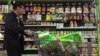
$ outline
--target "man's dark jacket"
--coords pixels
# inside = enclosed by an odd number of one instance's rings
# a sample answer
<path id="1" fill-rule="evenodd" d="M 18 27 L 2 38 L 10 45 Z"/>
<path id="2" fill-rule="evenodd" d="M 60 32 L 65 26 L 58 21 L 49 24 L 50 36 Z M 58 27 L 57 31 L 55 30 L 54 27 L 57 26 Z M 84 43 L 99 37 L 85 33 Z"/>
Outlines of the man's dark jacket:
<path id="1" fill-rule="evenodd" d="M 8 50 L 23 50 L 24 46 L 24 33 L 25 35 L 24 31 L 25 29 L 23 24 L 21 20 L 18 20 L 18 16 L 13 12 L 9 13 L 8 13 L 5 18 L 5 27 L 4 40 L 4 48 Z"/>

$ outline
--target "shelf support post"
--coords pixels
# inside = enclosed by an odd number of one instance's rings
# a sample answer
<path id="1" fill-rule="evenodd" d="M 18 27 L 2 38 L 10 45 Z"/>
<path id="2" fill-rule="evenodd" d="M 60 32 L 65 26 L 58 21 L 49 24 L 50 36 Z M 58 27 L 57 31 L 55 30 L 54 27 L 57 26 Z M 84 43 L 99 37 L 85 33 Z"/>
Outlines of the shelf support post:
<path id="1" fill-rule="evenodd" d="M 98 56 L 100 56 L 100 11 L 99 13 L 100 9 L 100 0 L 96 0 L 96 15 L 97 27 L 97 37 L 98 41 L 97 39 L 98 43 Z"/>

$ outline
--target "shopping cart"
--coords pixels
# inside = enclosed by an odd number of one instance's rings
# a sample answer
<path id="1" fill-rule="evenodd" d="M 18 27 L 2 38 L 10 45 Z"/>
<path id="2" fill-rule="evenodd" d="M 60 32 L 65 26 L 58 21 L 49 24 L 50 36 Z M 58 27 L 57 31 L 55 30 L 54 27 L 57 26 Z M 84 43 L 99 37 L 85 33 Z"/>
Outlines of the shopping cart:
<path id="1" fill-rule="evenodd" d="M 83 39 L 80 32 L 73 33 L 69 34 L 67 34 L 58 38 L 57 39 L 57 35 L 53 33 L 45 32 L 43 32 L 40 34 L 39 34 L 38 38 L 39 36 L 40 45 L 40 49 L 42 54 L 40 55 L 45 56 L 79 56 L 80 50 L 78 47 L 79 47 L 79 46 L 83 41 Z"/>

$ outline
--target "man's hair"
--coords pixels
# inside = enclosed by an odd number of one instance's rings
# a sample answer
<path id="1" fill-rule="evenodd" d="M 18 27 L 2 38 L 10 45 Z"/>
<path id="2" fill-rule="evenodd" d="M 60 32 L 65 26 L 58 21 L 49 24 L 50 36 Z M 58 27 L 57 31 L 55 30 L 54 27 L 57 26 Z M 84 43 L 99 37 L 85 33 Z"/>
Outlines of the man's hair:
<path id="1" fill-rule="evenodd" d="M 13 2 L 13 10 L 16 10 L 17 8 L 18 7 L 22 8 L 20 7 L 24 6 L 24 4 L 19 2 L 15 2 L 14 4 Z"/>

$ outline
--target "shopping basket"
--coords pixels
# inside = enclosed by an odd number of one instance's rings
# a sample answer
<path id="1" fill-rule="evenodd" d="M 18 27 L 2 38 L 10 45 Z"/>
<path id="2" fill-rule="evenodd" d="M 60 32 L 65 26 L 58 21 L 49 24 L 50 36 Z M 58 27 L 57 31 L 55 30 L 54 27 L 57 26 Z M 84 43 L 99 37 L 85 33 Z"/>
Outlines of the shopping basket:
<path id="1" fill-rule="evenodd" d="M 76 54 L 76 52 L 79 52 L 78 48 L 79 44 L 83 43 L 83 39 L 81 33 L 80 32 L 72 33 L 71 34 L 67 34 L 60 37 L 58 38 L 56 34 L 53 33 L 53 34 L 48 32 L 43 32 L 39 35 L 39 39 L 40 39 L 40 48 L 42 51 L 41 50 L 42 54 L 45 54 L 43 56 L 71 56 L 74 55 L 75 56 L 74 54 Z M 76 56 L 78 56 L 77 54 Z M 59 54 L 60 53 L 60 54 Z M 58 54 L 59 54 L 59 55 Z"/>

